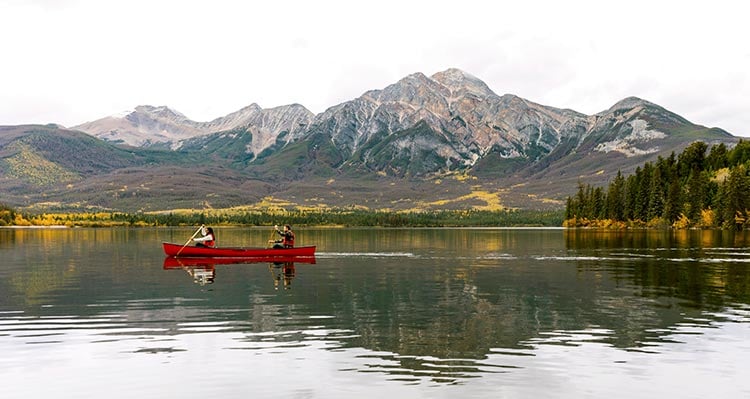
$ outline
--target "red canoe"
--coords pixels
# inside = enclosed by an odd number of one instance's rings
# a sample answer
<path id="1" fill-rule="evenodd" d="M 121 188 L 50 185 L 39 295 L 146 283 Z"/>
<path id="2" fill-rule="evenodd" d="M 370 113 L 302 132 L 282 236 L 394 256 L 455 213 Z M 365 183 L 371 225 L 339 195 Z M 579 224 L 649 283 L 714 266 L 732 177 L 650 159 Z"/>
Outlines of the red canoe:
<path id="1" fill-rule="evenodd" d="M 212 248 L 190 246 L 185 246 L 178 244 L 163 242 L 164 253 L 168 256 L 191 257 L 235 258 L 243 258 L 274 257 L 278 256 L 282 257 L 297 256 L 314 256 L 316 246 L 306 246 L 290 248 L 248 248 L 234 247 Z"/>

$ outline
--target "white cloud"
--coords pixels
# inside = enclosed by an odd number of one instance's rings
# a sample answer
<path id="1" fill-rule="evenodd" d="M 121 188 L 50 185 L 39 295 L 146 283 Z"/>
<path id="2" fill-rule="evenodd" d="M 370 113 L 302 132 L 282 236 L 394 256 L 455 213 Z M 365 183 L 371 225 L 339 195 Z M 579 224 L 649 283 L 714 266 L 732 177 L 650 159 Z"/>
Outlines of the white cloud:
<path id="1" fill-rule="evenodd" d="M 481 79 L 498 94 L 512 93 L 542 104 L 589 113 L 600 112 L 626 96 L 639 96 L 663 106 L 698 124 L 721 127 L 737 135 L 749 136 L 750 52 L 745 42 L 750 33 L 736 2 L 720 0 L 709 3 L 635 0 L 624 3 L 584 1 L 561 2 L 534 0 L 524 2 L 446 1 L 383 1 L 372 3 L 342 1 L 214 2 L 191 1 L 25 1 L 0 1 L 0 36 L 16 38 L 0 43 L 4 61 L 0 65 L 0 124 L 56 122 L 70 126 L 143 104 L 167 105 L 196 120 L 211 120 L 254 102 L 265 108 L 297 102 L 317 112 L 373 89 L 379 89 L 413 72 L 429 74 L 452 67 L 461 68 Z"/>

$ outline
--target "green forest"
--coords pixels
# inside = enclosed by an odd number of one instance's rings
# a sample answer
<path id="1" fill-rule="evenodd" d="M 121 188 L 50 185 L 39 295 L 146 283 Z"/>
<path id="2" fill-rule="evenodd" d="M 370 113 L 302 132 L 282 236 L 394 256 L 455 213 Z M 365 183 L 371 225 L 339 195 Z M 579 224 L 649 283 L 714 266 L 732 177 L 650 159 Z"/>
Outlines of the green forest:
<path id="1" fill-rule="evenodd" d="M 654 227 L 743 229 L 750 228 L 750 142 L 741 140 L 731 149 L 721 143 L 710 147 L 705 142 L 694 142 L 678 155 L 672 154 L 667 158 L 659 157 L 655 163 L 648 162 L 637 168 L 633 174 L 626 177 L 619 172 L 606 188 L 579 183 L 577 193 L 567 199 L 564 227 Z"/>

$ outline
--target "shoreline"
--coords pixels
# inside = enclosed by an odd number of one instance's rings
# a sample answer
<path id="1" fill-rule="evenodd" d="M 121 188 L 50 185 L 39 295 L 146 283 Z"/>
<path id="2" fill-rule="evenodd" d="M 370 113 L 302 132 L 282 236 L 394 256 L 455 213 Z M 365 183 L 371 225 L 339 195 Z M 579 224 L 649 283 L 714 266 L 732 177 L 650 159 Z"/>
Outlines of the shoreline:
<path id="1" fill-rule="evenodd" d="M 6 226 L 0 226 L 0 229 L 62 229 L 73 228 L 65 225 L 57 225 L 41 226 L 37 225 L 23 226 L 13 225 L 10 225 Z"/>

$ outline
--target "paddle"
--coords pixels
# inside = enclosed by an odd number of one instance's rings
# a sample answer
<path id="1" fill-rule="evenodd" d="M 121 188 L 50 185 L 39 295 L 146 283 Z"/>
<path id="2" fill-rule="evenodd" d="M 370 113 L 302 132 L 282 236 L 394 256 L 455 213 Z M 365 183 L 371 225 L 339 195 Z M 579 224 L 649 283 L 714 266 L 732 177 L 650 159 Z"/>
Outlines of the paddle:
<path id="1" fill-rule="evenodd" d="M 198 229 L 186 242 L 176 254 L 175 257 L 179 256 L 179 255 L 182 251 L 192 240 L 204 227 L 203 224 L 202 226 L 198 228 Z"/>
<path id="2" fill-rule="evenodd" d="M 272 247 L 274 243 L 274 239 L 277 226 L 275 225 L 273 229 L 271 230 L 269 239 L 268 244 L 269 242 L 268 248 Z"/>

